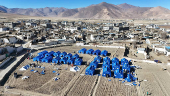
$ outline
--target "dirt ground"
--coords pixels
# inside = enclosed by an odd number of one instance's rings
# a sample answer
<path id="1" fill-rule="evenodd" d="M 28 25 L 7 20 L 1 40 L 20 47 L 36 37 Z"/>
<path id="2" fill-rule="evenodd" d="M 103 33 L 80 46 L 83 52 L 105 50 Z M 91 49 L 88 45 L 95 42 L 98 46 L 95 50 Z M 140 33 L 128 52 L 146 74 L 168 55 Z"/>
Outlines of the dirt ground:
<path id="1" fill-rule="evenodd" d="M 25 71 L 19 71 L 19 69 L 23 66 L 28 64 L 32 62 L 33 61 L 27 59 L 14 71 L 21 75 L 20 77 L 16 79 L 13 76 L 13 72 L 10 76 L 8 80 L 5 85 L 5 86 L 9 85 L 14 88 L 7 90 L 9 89 L 4 89 L 9 92 L 7 93 L 14 92 L 14 90 L 16 90 L 15 92 L 19 91 L 23 96 L 27 96 L 29 94 L 38 94 L 35 96 L 146 96 L 147 92 L 152 96 L 169 96 L 170 94 L 170 83 L 168 82 L 170 79 L 170 67 L 167 66 L 167 70 L 161 71 L 162 65 L 160 64 L 152 64 L 140 62 L 133 62 L 134 66 L 135 65 L 141 66 L 142 69 L 137 69 L 135 73 L 138 78 L 139 84 L 140 82 L 140 86 L 134 86 L 124 85 L 128 82 L 123 83 L 117 79 L 110 77 L 110 81 L 106 78 L 99 75 L 90 76 L 84 75 L 86 67 L 88 66 L 84 65 L 78 66 L 82 69 L 78 72 L 70 72 L 69 70 L 70 66 L 66 65 L 49 65 L 52 63 L 41 63 L 40 65 L 45 67 L 45 75 L 42 75 L 38 73 L 30 72 L 31 68 Z M 55 48 L 45 49 L 44 50 L 51 51 L 51 50 L 55 51 L 59 51 L 63 52 L 63 51 L 74 54 L 75 53 L 71 53 L 74 51 L 76 52 L 82 48 L 91 49 L 91 48 L 95 50 L 98 49 L 102 50 L 106 50 L 110 53 L 109 57 L 112 59 L 113 55 L 119 57 L 119 61 L 122 57 L 123 59 L 124 49 L 103 48 L 89 47 L 84 47 L 70 46 L 68 47 L 59 47 Z M 79 54 L 85 62 L 91 62 L 95 56 L 91 55 L 83 54 Z M 25 80 L 20 79 L 24 76 L 30 76 L 30 78 Z M 51 72 L 54 70 L 61 74 L 58 76 L 54 73 Z M 32 68 L 39 71 L 37 72 L 40 72 L 43 70 L 39 68 Z M 59 77 L 60 79 L 56 81 L 52 80 L 55 77 Z M 38 50 L 40 51 L 33 53 L 36 54 L 42 51 L 42 50 Z M 102 75 L 102 70 L 98 73 Z M 62 69 L 60 70 L 56 70 L 56 68 Z M 23 93 L 28 93 L 26 94 Z M 29 95 L 32 96 L 34 95 Z"/>

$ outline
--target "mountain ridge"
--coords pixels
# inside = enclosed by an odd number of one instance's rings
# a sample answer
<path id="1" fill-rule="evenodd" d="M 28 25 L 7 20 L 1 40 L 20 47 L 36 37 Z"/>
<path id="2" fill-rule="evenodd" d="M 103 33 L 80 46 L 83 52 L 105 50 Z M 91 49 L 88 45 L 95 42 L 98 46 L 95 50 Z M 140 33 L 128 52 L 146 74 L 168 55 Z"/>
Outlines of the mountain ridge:
<path id="1" fill-rule="evenodd" d="M 25 8 L 27 9 L 21 8 L 8 8 L 4 6 L 0 6 L 0 12 L 6 13 L 32 16 L 49 17 L 61 17 L 76 18 L 80 18 L 99 19 L 118 19 L 122 18 L 126 19 L 131 18 L 155 18 L 170 19 L 170 10 L 166 8 L 160 6 L 154 7 L 141 7 L 132 5 L 125 3 L 117 5 L 111 4 L 104 2 L 100 2 L 102 3 L 91 5 L 86 7 L 71 9 L 66 8 L 62 7 L 54 7 L 36 8 Z"/>

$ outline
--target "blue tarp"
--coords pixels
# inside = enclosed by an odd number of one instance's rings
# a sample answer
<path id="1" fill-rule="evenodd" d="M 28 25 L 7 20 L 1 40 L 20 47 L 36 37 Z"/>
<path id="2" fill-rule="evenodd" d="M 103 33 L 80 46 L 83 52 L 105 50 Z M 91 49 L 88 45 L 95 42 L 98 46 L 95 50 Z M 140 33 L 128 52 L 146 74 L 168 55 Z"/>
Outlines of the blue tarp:
<path id="1" fill-rule="evenodd" d="M 103 50 L 101 53 L 102 56 L 107 56 L 108 52 L 109 51 Z"/>

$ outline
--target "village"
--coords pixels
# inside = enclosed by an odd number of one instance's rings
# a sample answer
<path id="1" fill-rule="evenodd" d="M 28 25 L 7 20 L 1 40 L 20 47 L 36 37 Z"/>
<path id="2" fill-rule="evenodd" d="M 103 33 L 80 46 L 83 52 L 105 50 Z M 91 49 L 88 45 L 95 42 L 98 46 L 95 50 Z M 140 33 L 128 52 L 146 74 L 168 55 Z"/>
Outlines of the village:
<path id="1" fill-rule="evenodd" d="M 37 19 L 19 19 L 14 22 L 0 22 L 0 94 L 7 96 L 13 94 L 18 96 L 22 95 L 37 96 L 90 96 L 139 96 L 145 96 L 149 95 L 158 96 L 170 96 L 169 88 L 170 84 L 168 81 L 170 78 L 170 66 L 170 61 L 169 57 L 170 53 L 170 23 L 165 22 L 163 23 L 136 23 L 135 20 L 100 20 L 93 22 L 89 20 L 59 20 Z M 147 20 L 151 22 L 155 20 Z"/>

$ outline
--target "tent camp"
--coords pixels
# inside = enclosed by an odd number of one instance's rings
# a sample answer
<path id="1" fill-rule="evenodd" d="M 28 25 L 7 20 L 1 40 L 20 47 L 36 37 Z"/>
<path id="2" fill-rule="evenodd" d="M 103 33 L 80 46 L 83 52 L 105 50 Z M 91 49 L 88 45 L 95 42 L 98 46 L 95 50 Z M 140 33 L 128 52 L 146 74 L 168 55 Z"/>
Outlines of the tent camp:
<path id="1" fill-rule="evenodd" d="M 88 66 L 85 71 L 85 75 L 92 75 L 90 76 L 94 75 L 95 68 L 92 66 Z"/>
<path id="2" fill-rule="evenodd" d="M 96 56 L 94 59 L 94 61 L 98 61 L 96 62 L 100 63 L 102 62 L 102 58 L 100 56 Z"/>
<path id="3" fill-rule="evenodd" d="M 109 51 L 104 50 L 101 52 L 101 56 L 107 56 L 108 52 Z"/>
<path id="4" fill-rule="evenodd" d="M 96 61 L 92 61 L 90 64 L 90 66 L 92 66 L 96 69 L 98 66 L 98 62 Z"/>
<path id="5" fill-rule="evenodd" d="M 103 70 L 102 76 L 104 77 L 108 77 L 106 78 L 111 77 L 111 69 L 108 67 L 104 67 Z"/>
<path id="6" fill-rule="evenodd" d="M 74 65 L 75 65 L 78 66 L 76 65 L 81 65 L 83 61 L 82 59 L 78 58 L 77 58 L 74 63 Z"/>
<path id="7" fill-rule="evenodd" d="M 86 49 L 84 48 L 83 48 L 77 52 L 80 53 L 85 54 L 86 53 Z"/>
<path id="8" fill-rule="evenodd" d="M 64 57 L 60 59 L 60 63 L 63 64 L 67 64 L 67 59 L 68 58 Z"/>
<path id="9" fill-rule="evenodd" d="M 93 54 L 94 55 L 100 55 L 101 53 L 102 52 L 98 49 L 94 51 Z"/>
<path id="10" fill-rule="evenodd" d="M 60 61 L 60 57 L 55 57 L 54 59 L 53 57 L 52 63 L 54 63 L 58 64 Z"/>
<path id="11" fill-rule="evenodd" d="M 86 54 L 93 54 L 94 50 L 92 49 L 90 49 L 86 51 Z"/>
<path id="12" fill-rule="evenodd" d="M 59 57 L 61 52 L 59 51 L 58 51 L 54 53 L 53 56 L 58 57 Z"/>

